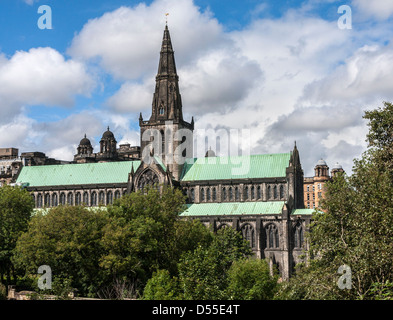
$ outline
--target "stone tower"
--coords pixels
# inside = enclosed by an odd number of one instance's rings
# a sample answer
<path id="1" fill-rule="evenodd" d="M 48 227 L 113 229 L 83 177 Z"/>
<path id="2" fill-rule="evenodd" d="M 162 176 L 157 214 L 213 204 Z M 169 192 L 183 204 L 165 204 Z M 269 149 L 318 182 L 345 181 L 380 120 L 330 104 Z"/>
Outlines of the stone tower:
<path id="1" fill-rule="evenodd" d="M 177 74 L 173 48 L 168 27 L 166 24 L 164 32 L 160 54 L 155 90 L 153 96 L 151 117 L 148 121 L 144 121 L 141 113 L 139 120 L 141 143 L 141 160 L 146 163 L 153 161 L 158 158 L 162 161 L 174 180 L 179 180 L 185 158 L 189 158 L 193 157 L 193 136 L 194 122 L 192 118 L 191 124 L 183 120 L 182 104 L 179 86 L 179 78 Z"/>

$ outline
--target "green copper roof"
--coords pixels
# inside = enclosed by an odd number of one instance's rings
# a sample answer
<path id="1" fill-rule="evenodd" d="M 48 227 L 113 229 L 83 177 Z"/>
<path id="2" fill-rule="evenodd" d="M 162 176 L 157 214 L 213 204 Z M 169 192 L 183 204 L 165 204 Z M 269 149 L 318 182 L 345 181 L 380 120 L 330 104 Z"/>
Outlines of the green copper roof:
<path id="1" fill-rule="evenodd" d="M 133 165 L 134 167 L 134 172 L 139 166 L 141 161 L 124 161 L 122 162 L 92 163 L 56 165 L 36 166 L 27 166 L 23 167 L 17 179 L 17 183 L 27 184 L 28 187 L 45 186 L 68 185 L 93 184 L 118 183 L 128 183 L 128 175 L 131 171 Z"/>
<path id="2" fill-rule="evenodd" d="M 249 215 L 272 214 L 281 214 L 284 203 L 283 201 L 273 201 L 269 202 L 238 202 L 216 203 L 205 203 L 191 204 L 187 205 L 187 209 L 180 216 L 194 216 L 235 215 Z"/>
<path id="3" fill-rule="evenodd" d="M 286 169 L 289 165 L 290 153 L 282 153 L 280 154 L 250 155 L 246 156 L 209 157 L 190 159 L 188 159 L 184 166 L 181 181 L 187 181 L 215 180 L 228 179 L 261 178 L 278 177 L 286 177 Z"/>
<path id="4" fill-rule="evenodd" d="M 312 213 L 316 210 L 314 209 L 296 209 L 291 213 L 294 215 L 312 215 Z"/>

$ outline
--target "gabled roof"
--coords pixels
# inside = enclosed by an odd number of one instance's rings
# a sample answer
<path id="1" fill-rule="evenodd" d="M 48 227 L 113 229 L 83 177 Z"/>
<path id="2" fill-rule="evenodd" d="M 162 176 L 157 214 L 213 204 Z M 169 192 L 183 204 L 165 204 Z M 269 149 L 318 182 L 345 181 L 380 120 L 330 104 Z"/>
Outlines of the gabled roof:
<path id="1" fill-rule="evenodd" d="M 281 153 L 279 154 L 267 154 L 259 155 L 237 156 L 215 157 L 211 157 L 188 159 L 183 168 L 181 180 L 184 181 L 193 181 L 231 179 L 258 178 L 286 177 L 286 169 L 289 165 L 289 162 L 291 155 L 290 153 Z"/>
<path id="2" fill-rule="evenodd" d="M 217 215 L 221 216 L 226 215 L 250 215 L 273 214 L 281 214 L 285 201 L 276 201 L 264 202 L 258 201 L 260 202 L 236 202 L 214 203 L 206 203 L 188 204 L 186 210 L 180 216 L 213 216 Z"/>
<path id="3" fill-rule="evenodd" d="M 115 183 L 128 183 L 128 176 L 133 166 L 135 171 L 140 166 L 140 161 L 123 161 L 121 162 L 91 163 L 55 165 L 35 166 L 27 166 L 23 167 L 17 179 L 16 183 L 26 184 L 29 187 L 67 185 L 98 184 Z"/>

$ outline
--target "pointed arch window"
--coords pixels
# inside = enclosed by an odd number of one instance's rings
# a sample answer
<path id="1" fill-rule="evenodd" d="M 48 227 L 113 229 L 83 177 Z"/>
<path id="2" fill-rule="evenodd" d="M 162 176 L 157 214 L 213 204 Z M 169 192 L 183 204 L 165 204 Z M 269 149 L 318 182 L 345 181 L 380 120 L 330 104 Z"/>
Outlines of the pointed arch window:
<path id="1" fill-rule="evenodd" d="M 61 205 L 65 205 L 66 203 L 66 196 L 64 192 L 63 191 L 60 195 L 60 203 Z"/>
<path id="2" fill-rule="evenodd" d="M 37 195 L 37 208 L 42 208 L 42 195 L 43 194 L 39 193 Z"/>
<path id="3" fill-rule="evenodd" d="M 49 207 L 50 205 L 50 195 L 48 192 L 46 195 L 45 193 L 44 202 L 45 207 Z"/>
<path id="4" fill-rule="evenodd" d="M 250 195 L 251 199 L 254 199 L 255 197 L 255 187 L 253 186 L 251 186 L 251 194 Z"/>
<path id="5" fill-rule="evenodd" d="M 212 200 L 215 202 L 217 198 L 216 192 L 216 188 L 214 186 L 212 189 Z"/>
<path id="6" fill-rule="evenodd" d="M 240 199 L 240 195 L 239 188 L 237 187 L 235 187 L 235 201 L 239 201 Z"/>
<path id="7" fill-rule="evenodd" d="M 249 189 L 247 185 L 244 189 L 244 200 L 248 200 L 249 196 Z"/>
<path id="8" fill-rule="evenodd" d="M 121 195 L 119 190 L 116 190 L 114 194 L 114 198 L 117 199 L 118 199 L 122 196 Z"/>
<path id="9" fill-rule="evenodd" d="M 229 201 L 233 201 L 233 192 L 232 187 L 229 187 L 228 191 L 228 195 Z"/>
<path id="10" fill-rule="evenodd" d="M 163 100 L 160 104 L 159 109 L 159 115 L 164 115 L 165 112 L 164 107 Z"/>
<path id="11" fill-rule="evenodd" d="M 254 229 L 251 225 L 247 223 L 248 224 L 243 225 L 241 229 L 242 234 L 244 239 L 248 241 L 251 248 L 255 248 L 255 234 Z"/>
<path id="12" fill-rule="evenodd" d="M 205 201 L 205 192 L 204 188 L 201 188 L 200 191 L 200 200 L 201 202 Z"/>
<path id="13" fill-rule="evenodd" d="M 225 201 L 227 200 L 227 191 L 225 187 L 223 187 L 222 190 L 222 200 Z"/>
<path id="14" fill-rule="evenodd" d="M 87 206 L 89 203 L 89 195 L 87 191 L 85 193 L 84 191 L 83 198 L 83 204 Z"/>
<path id="15" fill-rule="evenodd" d="M 90 201 L 91 206 L 97 206 L 97 194 L 95 191 L 91 193 L 91 203 Z"/>
<path id="16" fill-rule="evenodd" d="M 195 192 L 194 188 L 191 188 L 190 191 L 190 202 L 195 202 Z"/>
<path id="17" fill-rule="evenodd" d="M 211 193 L 210 188 L 207 188 L 206 193 L 206 199 L 207 201 L 211 201 Z"/>
<path id="18" fill-rule="evenodd" d="M 261 193 L 261 187 L 259 186 L 257 186 L 257 197 L 256 197 L 258 200 L 262 198 Z"/>
<path id="19" fill-rule="evenodd" d="M 139 190 L 143 190 L 148 186 L 158 189 L 159 187 L 159 179 L 157 174 L 153 171 L 149 169 L 150 170 L 146 170 L 139 179 L 138 183 L 137 184 Z"/>
<path id="20" fill-rule="evenodd" d="M 67 204 L 69 205 L 73 205 L 73 196 L 72 192 L 69 192 L 67 196 Z"/>
<path id="21" fill-rule="evenodd" d="M 52 206 L 54 207 L 58 206 L 58 198 L 57 193 L 53 193 L 52 196 Z"/>
<path id="22" fill-rule="evenodd" d="M 272 196 L 271 192 L 271 188 L 270 184 L 267 188 L 267 196 L 268 200 L 270 200 Z"/>
<path id="23" fill-rule="evenodd" d="M 280 199 L 283 199 L 284 197 L 284 186 L 282 185 L 280 185 Z"/>
<path id="24" fill-rule="evenodd" d="M 297 248 L 301 248 L 303 245 L 304 238 L 303 233 L 303 229 L 300 223 L 297 223 L 294 229 L 294 247 Z"/>
<path id="25" fill-rule="evenodd" d="M 160 130 L 161 140 L 161 154 L 165 155 L 166 154 L 165 141 L 165 135 L 164 130 Z"/>
<path id="26" fill-rule="evenodd" d="M 79 192 L 77 192 L 75 196 L 75 204 L 77 205 L 81 205 L 82 201 L 80 200 L 82 200 L 81 193 Z"/>
<path id="27" fill-rule="evenodd" d="M 277 199 L 278 198 L 277 187 L 278 186 L 274 185 L 273 190 L 273 195 L 274 199 Z"/>
<path id="28" fill-rule="evenodd" d="M 99 200 L 98 198 L 99 202 L 98 201 L 99 205 L 104 205 L 105 203 L 105 195 L 104 191 L 100 191 L 99 194 Z"/>
<path id="29" fill-rule="evenodd" d="M 108 191 L 107 194 L 107 205 L 109 205 L 113 204 L 113 195 L 112 191 Z"/>
<path id="30" fill-rule="evenodd" d="M 279 248 L 279 236 L 278 229 L 276 225 L 272 223 L 271 223 L 266 227 L 267 243 L 267 248 Z"/>

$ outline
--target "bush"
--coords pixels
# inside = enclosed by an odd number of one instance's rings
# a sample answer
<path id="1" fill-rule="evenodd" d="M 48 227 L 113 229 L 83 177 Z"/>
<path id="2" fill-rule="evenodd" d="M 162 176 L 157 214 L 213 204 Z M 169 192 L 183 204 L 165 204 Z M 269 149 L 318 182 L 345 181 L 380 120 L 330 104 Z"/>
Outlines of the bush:
<path id="1" fill-rule="evenodd" d="M 271 276 L 268 264 L 265 260 L 255 259 L 249 258 L 251 259 L 242 259 L 234 262 L 228 272 L 229 285 L 228 286 L 228 295 L 230 299 L 243 300 L 268 300 L 273 298 L 278 286 L 277 280 L 278 280 L 277 275 Z"/>
<path id="2" fill-rule="evenodd" d="M 178 280 L 176 277 L 172 278 L 167 270 L 159 270 L 154 272 L 152 278 L 149 279 L 145 287 L 143 297 L 144 300 L 175 300 L 180 299 L 180 290 Z"/>

